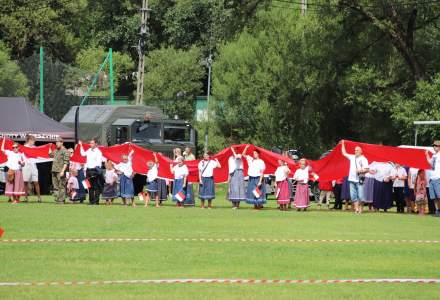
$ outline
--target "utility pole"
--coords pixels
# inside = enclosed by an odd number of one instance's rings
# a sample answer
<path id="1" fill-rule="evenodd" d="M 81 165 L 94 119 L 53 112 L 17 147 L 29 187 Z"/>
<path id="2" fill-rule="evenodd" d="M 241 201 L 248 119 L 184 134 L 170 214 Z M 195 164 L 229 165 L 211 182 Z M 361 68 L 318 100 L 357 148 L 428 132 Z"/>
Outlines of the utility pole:
<path id="1" fill-rule="evenodd" d="M 137 83 L 137 89 L 135 105 L 141 105 L 143 101 L 144 78 L 145 62 L 145 54 L 146 42 L 148 35 L 148 29 L 147 24 L 148 18 L 148 14 L 150 10 L 148 7 L 148 0 L 142 0 L 142 7 L 140 11 L 141 13 L 141 21 L 140 36 L 138 45 L 137 49 L 139 58 L 138 62 Z"/>
<path id="2" fill-rule="evenodd" d="M 305 15 L 306 14 L 307 6 L 307 0 L 301 0 L 301 11 L 302 15 Z"/>

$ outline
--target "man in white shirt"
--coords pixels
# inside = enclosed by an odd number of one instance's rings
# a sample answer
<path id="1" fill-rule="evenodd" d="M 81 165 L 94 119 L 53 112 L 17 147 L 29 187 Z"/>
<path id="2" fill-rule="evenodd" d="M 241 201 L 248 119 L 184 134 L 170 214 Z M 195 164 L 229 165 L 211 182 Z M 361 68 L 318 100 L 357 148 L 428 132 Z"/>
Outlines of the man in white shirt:
<path id="1" fill-rule="evenodd" d="M 428 162 L 432 167 L 432 171 L 430 172 L 429 187 L 429 194 L 430 198 L 434 201 L 436 211 L 435 216 L 440 218 L 440 141 L 434 141 L 433 146 L 435 153 L 430 158 L 428 150 L 425 152 L 426 158 Z"/>
<path id="2" fill-rule="evenodd" d="M 350 162 L 349 174 L 348 179 L 350 187 L 350 196 L 355 208 L 355 213 L 362 213 L 363 203 L 363 180 L 365 179 L 365 175 L 368 171 L 369 164 L 367 159 L 362 154 L 362 149 L 358 146 L 355 147 L 355 154 L 353 155 L 347 153 L 345 147 L 345 141 L 343 140 L 341 149 L 342 153 Z"/>
<path id="3" fill-rule="evenodd" d="M 32 183 L 35 189 L 35 192 L 37 196 L 37 202 L 41 203 L 41 198 L 39 182 L 39 176 L 37 166 L 34 158 L 27 159 L 23 168 L 22 169 L 26 193 L 25 196 L 25 200 L 28 201 L 29 189 L 30 184 Z M 31 135 L 26 135 L 26 141 L 24 145 L 26 147 L 31 147 L 29 148 L 35 147 L 35 143 L 36 141 L 35 136 Z"/>
<path id="4" fill-rule="evenodd" d="M 393 181 L 393 189 L 395 197 L 396 205 L 398 214 L 399 213 L 404 213 L 405 202 L 404 201 L 404 191 L 405 181 L 407 178 L 407 173 L 405 169 L 400 165 L 399 164 L 395 164 L 395 166 L 392 171 L 391 176 Z"/>
<path id="5" fill-rule="evenodd" d="M 102 167 L 103 156 L 101 151 L 99 149 L 96 140 L 93 138 L 90 142 L 90 147 L 86 152 L 84 149 L 81 140 L 78 143 L 80 147 L 80 151 L 81 155 L 86 157 L 86 165 L 85 163 L 86 171 L 86 176 L 89 181 L 91 186 L 89 190 L 89 205 L 99 205 L 99 197 L 103 188 L 103 184 L 104 180 L 103 176 Z"/>

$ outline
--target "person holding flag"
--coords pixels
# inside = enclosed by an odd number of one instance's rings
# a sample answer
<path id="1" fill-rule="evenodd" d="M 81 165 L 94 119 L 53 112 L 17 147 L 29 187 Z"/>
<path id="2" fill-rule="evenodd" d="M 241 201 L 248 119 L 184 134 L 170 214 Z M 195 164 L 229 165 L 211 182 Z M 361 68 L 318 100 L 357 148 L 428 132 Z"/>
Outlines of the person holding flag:
<path id="1" fill-rule="evenodd" d="M 435 207 L 436 211 L 435 216 L 440 218 L 440 141 L 434 141 L 433 145 L 434 153 L 431 158 L 427 150 L 425 153 L 427 161 L 431 165 L 432 169 L 430 173 L 429 188 L 429 197 L 434 200 Z"/>
<path id="2" fill-rule="evenodd" d="M 145 200 L 145 207 L 148 207 L 149 202 L 153 197 L 155 200 L 155 207 L 159 207 L 159 198 L 158 173 L 159 165 L 157 155 L 154 151 L 153 153 L 154 158 L 154 162 L 152 161 L 148 161 L 147 164 L 148 169 L 147 176 L 147 188 L 146 190 L 147 192 Z"/>
<path id="3" fill-rule="evenodd" d="M 122 162 L 114 166 L 120 175 L 120 195 L 123 199 L 124 204 L 132 205 L 134 207 L 136 206 L 134 198 L 134 189 L 133 178 L 134 174 L 132 164 L 132 157 L 134 153 L 133 148 L 128 155 L 122 155 Z"/>
<path id="4" fill-rule="evenodd" d="M 253 152 L 253 156 L 245 155 L 246 159 L 248 163 L 248 177 L 247 198 L 246 203 L 254 205 L 254 209 L 259 210 L 263 208 L 263 206 L 266 202 L 266 194 L 264 181 L 264 173 L 266 166 L 264 162 L 260 157 L 260 152 L 257 148 Z M 249 146 L 249 145 L 246 145 L 244 152 L 245 154 Z"/>
<path id="5" fill-rule="evenodd" d="M 290 202 L 290 191 L 288 181 L 288 175 L 290 174 L 290 170 L 287 165 L 285 161 L 281 159 L 278 160 L 279 165 L 275 171 L 276 191 L 276 197 L 281 211 L 287 211 L 287 206 Z"/>
<path id="6" fill-rule="evenodd" d="M 183 208 L 183 203 L 186 197 L 186 191 L 185 191 L 187 183 L 187 178 L 189 174 L 189 171 L 187 167 L 184 163 L 184 159 L 183 156 L 178 156 L 176 159 L 177 163 L 176 165 L 170 164 L 170 170 L 174 177 L 173 187 L 172 194 L 172 200 L 177 203 L 177 206 Z"/>
<path id="7" fill-rule="evenodd" d="M 205 207 L 205 200 L 209 201 L 208 202 L 208 209 L 212 209 L 212 201 L 215 197 L 215 186 L 213 174 L 215 168 L 221 168 L 220 162 L 216 159 L 211 159 L 211 152 L 205 152 L 203 156 L 203 160 L 200 161 L 198 165 L 199 177 L 200 186 L 199 189 L 199 197 L 201 200 L 201 208 L 204 209 Z"/>
<path id="8" fill-rule="evenodd" d="M 64 204 L 65 199 L 66 177 L 66 173 L 69 162 L 70 156 L 67 150 L 63 145 L 63 139 L 59 136 L 56 141 L 56 148 L 53 152 L 49 147 L 49 156 L 53 158 L 52 167 L 52 181 L 53 187 L 54 199 L 57 204 Z"/>
<path id="9" fill-rule="evenodd" d="M 97 143 L 95 139 L 90 139 L 90 148 L 85 151 L 83 146 L 82 141 L 77 142 L 79 143 L 81 156 L 86 156 L 86 165 L 85 163 L 86 171 L 86 177 L 87 177 L 84 181 L 89 183 L 90 188 L 88 188 L 89 194 L 89 205 L 99 205 L 99 198 L 101 193 L 103 189 L 103 174 L 102 167 L 103 157 L 102 153 L 98 147 Z"/>
<path id="10" fill-rule="evenodd" d="M 238 209 L 241 201 L 246 201 L 246 193 L 244 177 L 244 168 L 242 156 L 246 154 L 244 150 L 241 154 L 237 154 L 232 146 L 231 149 L 233 155 L 229 157 L 228 164 L 228 170 L 229 174 L 228 179 L 228 197 L 229 201 L 231 201 L 233 206 L 232 209 Z"/>
<path id="11" fill-rule="evenodd" d="M 13 203 L 15 204 L 20 202 L 20 196 L 25 196 L 25 189 L 22 172 L 22 169 L 25 164 L 26 158 L 23 153 L 19 152 L 19 144 L 14 142 L 13 147 L 13 151 L 7 150 L 5 148 L 5 137 L 3 139 L 1 147 L 1 151 L 7 156 L 7 160 L 6 165 L 8 168 L 6 182 L 5 192 L 5 196 L 12 197 Z"/>
<path id="12" fill-rule="evenodd" d="M 299 212 L 302 208 L 305 212 L 309 205 L 309 188 L 308 183 L 311 174 L 316 180 L 319 178 L 317 174 L 311 171 L 311 167 L 308 166 L 305 158 L 301 158 L 299 162 L 301 167 L 295 171 L 293 178 L 297 182 L 295 195 L 294 204 Z"/>

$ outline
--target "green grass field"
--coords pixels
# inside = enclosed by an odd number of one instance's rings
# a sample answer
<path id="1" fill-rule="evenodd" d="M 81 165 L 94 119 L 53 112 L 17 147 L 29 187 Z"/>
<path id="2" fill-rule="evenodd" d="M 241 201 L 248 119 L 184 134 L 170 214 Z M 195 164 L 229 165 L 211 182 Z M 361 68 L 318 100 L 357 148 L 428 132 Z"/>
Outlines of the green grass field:
<path id="1" fill-rule="evenodd" d="M 328 243 L 316 242 L 304 243 L 270 242 L 132 241 L 125 242 L 63 243 L 0 243 L 0 282 L 18 282 L 195 278 L 314 279 L 389 278 L 440 278 L 440 243 Z M 159 208 L 138 206 L 133 208 L 116 204 L 112 206 L 62 205 L 53 204 L 51 197 L 45 197 L 42 205 L 32 202 L 12 206 L 5 197 L 0 197 L 0 226 L 5 230 L 4 239 L 53 238 L 227 238 L 313 239 L 440 240 L 440 219 L 427 216 L 366 213 L 360 216 L 352 213 L 312 209 L 307 212 L 281 212 L 275 209 L 275 200 L 264 211 L 254 211 L 247 205 L 236 211 L 232 210 L 221 190 L 212 210 L 196 208 L 175 209 L 170 202 Z M 272 284 L 268 285 L 212 284 L 192 284 L 67 286 L 32 286 L 0 287 L 0 299 L 198 299 L 207 297 L 217 299 L 341 299 L 370 299 L 382 297 L 388 299 L 440 299 L 440 285 L 410 283 L 326 284 Z"/>

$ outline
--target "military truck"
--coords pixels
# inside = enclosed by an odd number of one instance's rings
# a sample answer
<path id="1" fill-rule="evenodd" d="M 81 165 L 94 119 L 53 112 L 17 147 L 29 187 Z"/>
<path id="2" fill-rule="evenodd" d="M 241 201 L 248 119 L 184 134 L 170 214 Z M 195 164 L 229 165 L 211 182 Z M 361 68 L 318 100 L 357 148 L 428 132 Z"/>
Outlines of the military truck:
<path id="1" fill-rule="evenodd" d="M 151 150 L 162 153 L 172 158 L 173 148 L 177 147 L 182 148 L 189 147 L 196 153 L 197 138 L 196 132 L 189 122 L 183 120 L 167 119 L 159 108 L 150 106 L 120 105 L 88 105 L 79 107 L 79 114 L 78 139 L 86 141 L 96 137 L 101 145 L 108 146 L 130 142 Z M 72 106 L 60 122 L 72 128 L 75 128 L 75 118 L 76 106 Z"/>

